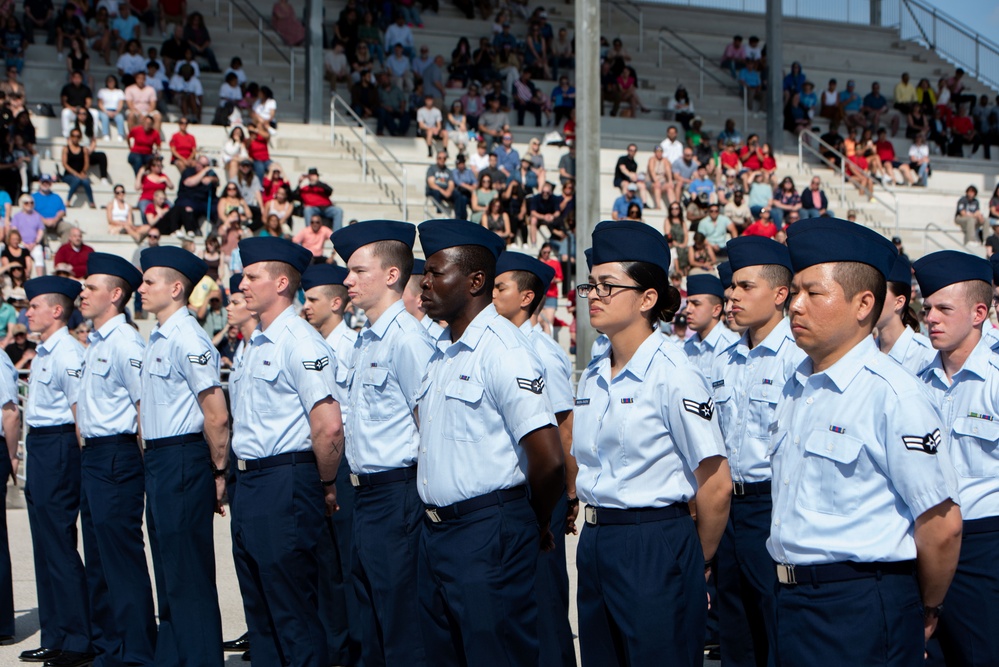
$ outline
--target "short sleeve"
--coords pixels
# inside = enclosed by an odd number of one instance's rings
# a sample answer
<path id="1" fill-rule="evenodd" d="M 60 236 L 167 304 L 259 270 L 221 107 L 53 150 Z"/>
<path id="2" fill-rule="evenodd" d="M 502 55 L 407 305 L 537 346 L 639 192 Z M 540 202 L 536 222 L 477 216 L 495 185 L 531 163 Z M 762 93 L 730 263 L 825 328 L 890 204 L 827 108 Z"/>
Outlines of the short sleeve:
<path id="1" fill-rule="evenodd" d="M 416 408 L 423 378 L 434 354 L 434 347 L 428 335 L 420 331 L 416 331 L 399 338 L 398 346 L 393 353 L 396 375 L 400 388 L 411 411 Z"/>
<path id="2" fill-rule="evenodd" d="M 663 399 L 663 416 L 672 435 L 675 444 L 691 470 L 695 470 L 703 460 L 716 456 L 726 457 L 726 452 L 708 383 L 701 372 L 692 366 L 670 368 L 669 381 L 659 392 Z"/>
<path id="3" fill-rule="evenodd" d="M 293 346 L 288 346 L 285 361 L 289 379 L 298 396 L 305 413 L 309 414 L 315 405 L 327 397 L 336 398 L 339 392 L 335 380 L 337 364 L 336 355 L 328 345 L 320 339 L 311 337 L 295 340 Z"/>
<path id="4" fill-rule="evenodd" d="M 60 347 L 64 345 L 70 349 L 60 351 L 60 358 L 61 364 L 56 372 L 60 388 L 64 392 L 71 407 L 77 403 L 82 380 L 83 354 L 82 347 L 78 350 L 71 347 L 69 343 L 64 342 Z"/>
<path id="5" fill-rule="evenodd" d="M 522 347 L 505 350 L 504 354 L 491 356 L 486 379 L 487 390 L 504 422 L 507 429 L 518 442 L 533 431 L 556 423 L 550 400 L 544 389 L 544 376 L 540 362 L 534 354 Z"/>
<path id="6" fill-rule="evenodd" d="M 571 384 L 571 372 L 570 361 L 566 355 L 558 353 L 553 347 L 543 343 L 537 350 L 545 371 L 546 379 L 545 389 L 548 394 L 554 414 L 570 411 L 574 408 L 574 397 Z"/>
<path id="7" fill-rule="evenodd" d="M 12 402 L 16 404 L 18 400 L 17 379 L 17 372 L 14 366 L 6 352 L 0 352 L 0 407 Z"/>
<path id="8" fill-rule="evenodd" d="M 175 363 L 188 386 L 195 396 L 206 390 L 220 385 L 220 358 L 218 352 L 199 326 L 196 330 L 192 327 L 193 332 L 201 334 L 193 336 L 189 335 L 185 336 L 182 331 L 177 331 L 181 339 L 174 345 Z"/>
<path id="9" fill-rule="evenodd" d="M 141 369 L 144 352 L 144 347 L 138 339 L 131 339 L 116 346 L 116 368 L 121 385 L 125 388 L 133 403 L 139 402 L 141 393 Z"/>

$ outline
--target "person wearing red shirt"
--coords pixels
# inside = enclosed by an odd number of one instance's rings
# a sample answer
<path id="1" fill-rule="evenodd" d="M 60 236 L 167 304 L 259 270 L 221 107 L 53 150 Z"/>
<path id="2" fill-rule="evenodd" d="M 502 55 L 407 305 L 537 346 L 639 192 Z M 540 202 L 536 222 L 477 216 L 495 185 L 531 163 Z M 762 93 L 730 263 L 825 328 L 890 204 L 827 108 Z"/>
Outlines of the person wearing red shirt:
<path id="1" fill-rule="evenodd" d="M 772 239 L 778 233 L 778 228 L 771 218 L 770 211 L 768 208 L 763 208 L 760 213 L 760 219 L 749 225 L 743 233 L 743 236 L 761 236 Z"/>
<path id="2" fill-rule="evenodd" d="M 178 132 L 172 135 L 169 144 L 172 156 L 171 162 L 181 173 L 186 168 L 194 166 L 195 162 L 197 145 L 196 138 L 187 131 L 188 127 L 188 119 L 183 117 L 178 120 Z"/>
<path id="3" fill-rule="evenodd" d="M 877 140 L 875 143 L 875 149 L 884 169 L 886 176 L 891 184 L 896 184 L 895 169 L 902 175 L 905 184 L 912 186 L 917 182 L 918 178 L 913 172 L 907 163 L 904 163 L 896 159 L 896 155 L 893 144 L 887 137 L 887 130 L 884 128 L 879 128 L 877 135 Z"/>
<path id="4" fill-rule="evenodd" d="M 952 117 L 949 124 L 952 132 L 952 143 L 948 155 L 963 156 L 962 150 L 965 143 L 972 142 L 975 136 L 974 124 L 973 120 L 968 114 L 968 107 L 962 104 L 958 106 L 957 115 Z"/>
<path id="5" fill-rule="evenodd" d="M 77 227 L 70 229 L 67 242 L 60 247 L 56 252 L 54 259 L 56 265 L 66 263 L 72 266 L 72 273 L 75 278 L 85 278 L 87 274 L 87 260 L 94 249 L 83 243 L 83 232 Z"/>
<path id="6" fill-rule="evenodd" d="M 751 134 L 747 139 L 747 143 L 739 151 L 738 155 L 743 168 L 743 177 L 744 189 L 748 190 L 756 172 L 760 171 L 763 167 L 763 160 L 764 156 L 759 145 L 759 137 L 755 134 Z"/>
<path id="7" fill-rule="evenodd" d="M 271 163 L 269 155 L 269 143 L 270 135 L 268 129 L 268 123 L 261 121 L 254 125 L 250 125 L 248 130 L 249 137 L 246 141 L 247 152 L 248 156 L 253 162 L 253 169 L 259 180 L 263 183 L 267 170 Z"/>
<path id="8" fill-rule="evenodd" d="M 262 201 L 265 205 L 270 201 L 275 198 L 277 192 L 282 186 L 289 185 L 287 181 L 283 178 L 282 172 L 276 163 L 272 163 L 268 169 L 268 173 L 262 181 L 262 186 L 261 195 Z"/>
<path id="9" fill-rule="evenodd" d="M 302 175 L 299 180 L 298 187 L 293 196 L 301 202 L 305 219 L 311 220 L 314 215 L 319 215 L 326 221 L 328 221 L 334 232 L 343 226 L 343 210 L 333 204 L 330 198 L 333 192 L 331 187 L 319 180 L 319 174 L 317 168 L 310 168 L 307 174 Z"/>
<path id="10" fill-rule="evenodd" d="M 133 127 L 129 132 L 127 138 L 130 150 L 127 160 L 132 167 L 135 174 L 144 166 L 150 162 L 154 154 L 158 152 L 162 141 L 160 133 L 154 127 L 154 118 L 150 114 L 143 118 L 142 125 Z"/>

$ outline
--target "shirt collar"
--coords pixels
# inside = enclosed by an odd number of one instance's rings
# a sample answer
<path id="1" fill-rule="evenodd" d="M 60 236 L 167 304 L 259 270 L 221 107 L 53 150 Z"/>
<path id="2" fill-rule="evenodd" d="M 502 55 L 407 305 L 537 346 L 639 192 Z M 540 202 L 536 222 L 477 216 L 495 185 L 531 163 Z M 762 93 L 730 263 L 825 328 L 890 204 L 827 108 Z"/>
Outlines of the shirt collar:
<path id="1" fill-rule="evenodd" d="M 469 324 L 458 341 L 453 344 L 462 344 L 470 349 L 475 349 L 478 343 L 489 326 L 496 318 L 500 317 L 492 304 L 490 304 L 480 312 Z M 446 336 L 442 334 L 442 340 L 450 340 L 450 326 L 445 330 Z"/>
<path id="2" fill-rule="evenodd" d="M 712 349 L 715 349 L 721 341 L 723 333 L 724 326 L 722 322 L 718 321 L 713 327 L 706 338 L 700 340 Z M 694 337 L 700 339 L 699 335 Z"/>
<path id="3" fill-rule="evenodd" d="M 617 378 L 621 377 L 626 373 L 630 374 L 639 382 L 643 381 L 656 354 L 662 345 L 666 342 L 666 338 L 662 331 L 657 329 L 646 338 L 635 352 L 622 371 L 618 373 Z M 607 352 L 601 359 L 598 366 L 599 372 L 609 378 L 611 353 Z"/>
<path id="4" fill-rule="evenodd" d="M 786 338 L 791 338 L 790 327 L 789 321 L 785 316 L 777 325 L 755 348 L 749 348 L 750 333 L 748 330 L 742 334 L 738 344 L 740 354 L 747 358 L 752 350 L 762 348 L 774 353 L 778 352 Z"/>
<path id="5" fill-rule="evenodd" d="M 289 306 L 277 316 L 264 331 L 260 323 L 251 336 L 251 343 L 256 344 L 260 344 L 259 340 L 264 339 L 273 343 L 284 329 L 289 321 L 296 316 L 293 306 Z"/>
<path id="6" fill-rule="evenodd" d="M 812 362 L 810 358 L 806 358 L 795 371 L 797 379 L 800 384 L 805 385 L 810 376 L 825 376 L 842 393 L 870 360 L 880 353 L 875 342 L 871 336 L 865 336 L 865 338 L 840 359 L 824 372 L 815 374 L 812 370 Z"/>
<path id="7" fill-rule="evenodd" d="M 189 317 L 194 317 L 186 306 L 179 309 L 167 319 L 167 321 L 159 325 L 154 329 L 153 333 L 164 338 L 168 338 L 173 331 L 179 327 L 184 318 Z"/>
<path id="8" fill-rule="evenodd" d="M 990 371 L 990 359 L 993 352 L 983 336 L 982 338 L 971 352 L 960 370 L 955 376 L 966 372 L 972 373 L 982 379 L 985 379 Z"/>
<path id="9" fill-rule="evenodd" d="M 393 303 L 381 314 L 375 322 L 368 321 L 364 331 L 365 336 L 373 336 L 382 339 L 387 332 L 389 327 L 404 310 L 404 304 L 401 298 Z"/>
<path id="10" fill-rule="evenodd" d="M 36 348 L 39 351 L 45 354 L 50 354 L 58 345 L 63 339 L 71 337 L 67 326 L 63 326 L 54 333 L 45 341 L 38 344 Z"/>
<path id="11" fill-rule="evenodd" d="M 532 325 L 530 319 L 527 319 L 523 324 L 519 326 L 519 330 L 526 336 L 530 336 L 534 328 L 534 325 Z"/>
<path id="12" fill-rule="evenodd" d="M 103 326 L 98 329 L 93 330 L 89 333 L 88 338 L 91 343 L 101 340 L 107 339 L 113 331 L 126 322 L 125 315 L 120 313 L 107 321 Z"/>

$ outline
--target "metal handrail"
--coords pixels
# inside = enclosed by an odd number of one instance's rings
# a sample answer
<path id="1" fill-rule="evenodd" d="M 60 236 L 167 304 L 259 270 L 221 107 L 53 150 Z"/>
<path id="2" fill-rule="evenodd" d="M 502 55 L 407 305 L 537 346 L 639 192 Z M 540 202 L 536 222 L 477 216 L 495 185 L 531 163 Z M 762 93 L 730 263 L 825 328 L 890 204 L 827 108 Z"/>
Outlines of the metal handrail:
<path id="1" fill-rule="evenodd" d="M 676 52 L 679 56 L 692 64 L 699 72 L 698 101 L 700 105 L 704 95 L 704 75 L 707 74 L 718 80 L 714 73 L 707 70 L 704 64 L 704 56 L 698 56 L 696 60 L 689 54 L 685 52 L 674 44 L 665 39 L 662 35 L 663 30 L 671 31 L 664 27 L 657 36 L 657 66 L 661 69 L 663 65 L 663 46 L 667 47 Z M 743 109 L 742 128 L 748 127 L 748 98 L 745 86 L 738 85 L 738 93 L 742 96 Z M 723 85 L 735 93 L 735 89 L 731 87 L 731 82 L 718 81 Z"/>
<path id="2" fill-rule="evenodd" d="M 615 1 L 606 3 L 608 8 L 608 25 L 610 25 L 613 13 L 615 9 L 627 18 L 634 22 L 638 25 L 638 52 L 644 52 L 644 13 L 642 8 L 632 0 L 613 0 Z"/>
<path id="3" fill-rule="evenodd" d="M 339 115 L 342 120 L 341 125 L 351 132 L 361 144 L 360 155 L 353 151 L 355 157 L 362 167 L 362 181 L 368 181 L 369 172 L 373 179 L 400 210 L 403 220 L 408 220 L 408 189 L 407 168 L 388 148 L 382 145 L 375 139 L 371 139 L 371 134 L 365 122 L 354 112 L 349 103 L 333 90 L 331 94 L 330 109 L 330 140 L 332 146 L 337 140 L 336 132 L 337 126 L 336 120 Z M 374 173 L 369 161 L 369 157 L 374 159 L 383 168 L 387 178 L 395 182 L 401 190 L 401 197 L 394 192 L 382 177 Z M 386 155 L 392 165 L 385 162 L 377 152 L 369 150 L 369 142 Z M 347 111 L 343 115 L 337 108 L 339 104 Z M 341 140 L 345 147 L 347 141 Z"/>
<path id="4" fill-rule="evenodd" d="M 283 46 L 270 35 L 264 28 L 274 31 L 270 24 L 270 20 L 266 17 L 252 4 L 246 3 L 246 7 L 235 0 L 228 0 L 228 21 L 227 30 L 232 33 L 233 28 L 233 8 L 235 7 L 251 25 L 256 21 L 257 39 L 257 65 L 263 65 L 263 42 L 267 41 L 275 53 L 289 65 L 289 99 L 294 101 L 296 75 L 295 68 L 296 60 L 294 47 Z M 216 15 L 218 12 L 218 0 L 216 0 Z M 287 53 L 283 50 L 287 48 Z"/>
<path id="5" fill-rule="evenodd" d="M 702 73 L 707 75 L 724 88 L 734 89 L 735 85 L 734 81 L 729 77 L 721 78 L 714 70 L 716 69 L 721 70 L 720 65 L 715 68 L 706 68 L 704 62 L 716 62 L 711 57 L 705 54 L 683 37 L 669 27 L 663 26 L 658 30 L 658 38 L 661 44 L 663 41 L 663 32 L 668 33 L 675 40 L 684 45 L 691 53 L 684 53 L 673 44 L 665 42 L 670 46 L 679 52 L 690 62 L 695 63 L 695 55 L 697 58 L 697 66 L 701 69 Z"/>
<path id="6" fill-rule="evenodd" d="M 837 181 L 840 191 L 839 202 L 841 209 L 846 206 L 846 183 L 849 179 L 847 168 L 848 158 L 814 133 L 804 129 L 798 136 L 798 165 L 799 171 L 804 171 L 804 154 L 806 150 L 811 154 L 819 158 L 822 163 L 832 169 L 837 176 Z M 894 221 L 894 234 L 898 233 L 900 226 L 900 210 L 897 194 L 873 178 L 872 199 L 892 214 Z M 839 159 L 839 165 L 830 162 L 822 153 L 820 148 L 824 148 Z M 885 193 L 879 197 L 878 187 Z M 891 204 L 884 200 L 891 197 Z M 814 142 L 817 146 L 813 145 L 809 142 Z"/>
<path id="7" fill-rule="evenodd" d="M 963 234 L 958 238 L 958 232 L 940 227 L 938 224 L 931 222 L 926 225 L 923 230 L 923 254 L 928 254 L 928 244 L 932 242 L 938 249 L 951 250 L 954 248 L 945 246 L 934 238 L 930 238 L 930 231 L 937 231 L 953 241 L 958 248 L 965 248 Z"/>

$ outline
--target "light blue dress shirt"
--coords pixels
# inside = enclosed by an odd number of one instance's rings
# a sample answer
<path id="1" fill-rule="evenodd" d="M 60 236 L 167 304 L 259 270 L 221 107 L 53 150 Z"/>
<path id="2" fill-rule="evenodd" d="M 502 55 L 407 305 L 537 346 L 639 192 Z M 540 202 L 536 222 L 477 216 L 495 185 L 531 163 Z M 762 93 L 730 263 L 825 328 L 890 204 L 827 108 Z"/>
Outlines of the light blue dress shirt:
<path id="1" fill-rule="evenodd" d="M 915 559 L 914 523 L 921 514 L 950 498 L 958 499 L 948 457 L 935 454 L 942 437 L 940 415 L 920 381 L 878 350 L 873 338 L 868 336 L 825 372 L 814 373 L 810 358 L 803 361 L 785 387 L 772 428 L 773 510 L 767 549 L 776 562 L 803 565 L 843 562 L 894 562 Z"/>
<path id="2" fill-rule="evenodd" d="M 760 344 L 750 349 L 748 331 L 722 355 L 716 358 L 711 375 L 714 399 L 719 413 L 719 422 L 728 453 L 728 458 L 733 480 L 745 483 L 763 482 L 771 479 L 770 462 L 767 455 L 770 442 L 769 426 L 774 420 L 774 410 L 786 382 L 805 355 L 796 345 L 790 331 L 789 322 L 785 317 Z"/>
<path id="3" fill-rule="evenodd" d="M 590 505 L 617 509 L 659 507 L 690 500 L 696 494 L 697 484 L 693 472 L 705 458 L 725 455 L 725 449 L 714 413 L 710 390 L 703 376 L 676 345 L 668 341 L 662 332 L 654 331 L 639 347 L 627 364 L 614 378 L 610 377 L 611 362 L 609 349 L 590 362 L 580 378 L 574 412 L 573 452 L 579 466 L 576 482 L 578 498 Z"/>
<path id="4" fill-rule="evenodd" d="M 17 405 L 19 399 L 18 386 L 18 373 L 15 367 L 7 353 L 0 349 L 0 407 L 12 402 Z"/>
<path id="5" fill-rule="evenodd" d="M 684 351 L 693 364 L 699 369 L 708 381 L 712 381 L 713 368 L 716 358 L 726 353 L 729 348 L 740 340 L 740 336 L 728 328 L 721 322 L 717 322 L 706 337 L 702 340 L 699 334 L 694 334 L 682 344 Z"/>
<path id="6" fill-rule="evenodd" d="M 445 329 L 435 321 L 428 315 L 424 315 L 420 322 L 426 330 L 433 341 L 437 341 Z"/>
<path id="7" fill-rule="evenodd" d="M 990 348 L 991 348 L 995 351 L 999 351 L 999 328 L 992 326 L 990 322 L 987 322 L 983 328 L 983 338 L 987 340 Z"/>
<path id="8" fill-rule="evenodd" d="M 528 319 L 520 328 L 532 345 L 541 362 L 545 381 L 545 390 L 552 404 L 553 410 L 556 414 L 573 410 L 574 402 L 574 395 L 572 387 L 572 366 L 569 357 L 560 345 L 549 335 L 545 333 L 540 325 L 532 325 Z"/>
<path id="9" fill-rule="evenodd" d="M 337 392 L 334 397 L 340 405 L 344 421 L 346 424 L 347 394 L 347 386 L 350 371 L 353 365 L 354 348 L 358 333 L 346 325 L 346 321 L 342 320 L 326 338 L 327 343 L 335 353 L 337 360 L 335 374 Z"/>
<path id="10" fill-rule="evenodd" d="M 526 484 L 527 457 L 519 442 L 533 431 L 556 424 L 550 401 L 544 391 L 544 376 L 540 361 L 525 336 L 510 322 L 498 314 L 490 304 L 472 320 L 458 341 L 451 343 L 449 328 L 442 334 L 420 391 L 418 403 L 421 435 L 418 463 L 419 494 L 426 504 L 440 507 L 502 489 Z"/>
<path id="11" fill-rule="evenodd" d="M 420 434 L 414 411 L 423 380 L 435 348 L 425 329 L 405 309 L 402 301 L 398 300 L 386 309 L 377 320 L 362 329 L 355 343 L 354 362 L 349 385 L 348 420 L 346 451 L 351 470 L 356 474 L 368 474 L 415 465 L 420 447 Z"/>
<path id="12" fill-rule="evenodd" d="M 124 315 L 120 313 L 89 334 L 90 345 L 86 350 L 77 414 L 80 433 L 85 438 L 137 433 L 137 413 L 136 406 L 141 394 L 141 368 L 145 344 L 137 331 L 128 324 Z"/>
<path id="13" fill-rule="evenodd" d="M 143 439 L 154 439 L 204 432 L 204 417 L 198 399 L 199 393 L 220 385 L 220 359 L 218 351 L 190 311 L 186 307 L 180 309 L 152 331 L 143 359 L 140 419 Z"/>
<path id="14" fill-rule="evenodd" d="M 912 373 L 918 375 L 932 362 L 936 355 L 936 351 L 932 346 L 930 340 L 921 334 L 915 332 L 907 325 L 898 339 L 887 354 Z"/>
<path id="15" fill-rule="evenodd" d="M 316 404 L 327 397 L 335 397 L 336 356 L 321 335 L 289 306 L 264 330 L 257 328 L 252 335 L 239 367 L 230 378 L 237 388 L 233 405 L 233 451 L 240 460 L 258 459 L 296 451 L 312 451 L 310 412 Z"/>
<path id="16" fill-rule="evenodd" d="M 949 426 L 949 434 L 947 451 L 956 471 L 963 518 L 967 520 L 999 516 L 999 387 L 999 357 L 990 348 L 989 341 L 983 338 L 973 350 L 960 370 L 948 381 L 939 354 L 919 376 L 930 389 L 942 416 L 946 434 Z"/>
<path id="17" fill-rule="evenodd" d="M 27 424 L 32 427 L 56 426 L 75 423 L 71 407 L 77 403 L 81 382 L 85 349 L 69 332 L 64 326 L 37 346 L 29 378 L 29 393 L 24 417 Z"/>

